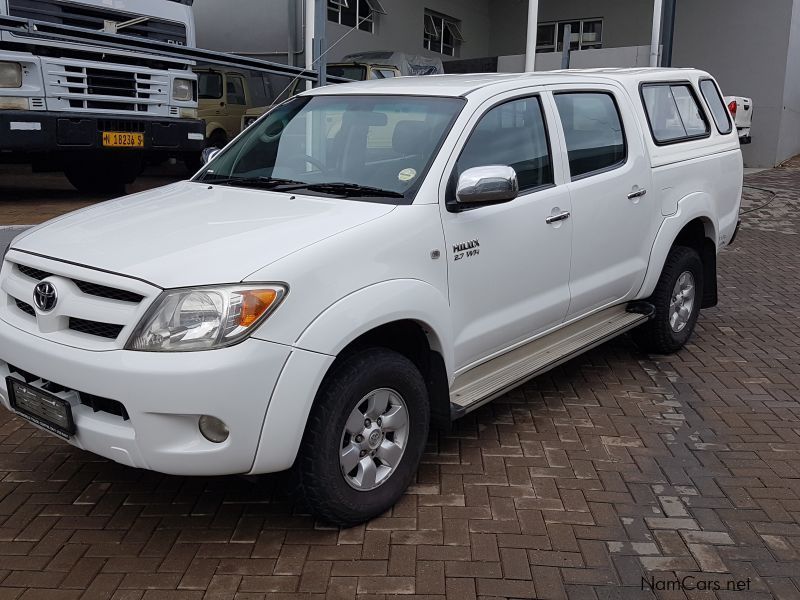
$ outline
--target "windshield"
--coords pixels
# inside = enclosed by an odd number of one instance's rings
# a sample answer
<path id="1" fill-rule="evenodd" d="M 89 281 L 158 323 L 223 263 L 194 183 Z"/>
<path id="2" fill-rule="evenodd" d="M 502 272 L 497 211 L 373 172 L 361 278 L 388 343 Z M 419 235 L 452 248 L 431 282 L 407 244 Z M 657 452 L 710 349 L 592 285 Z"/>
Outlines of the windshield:
<path id="1" fill-rule="evenodd" d="M 445 136 L 464 104 L 463 99 L 413 96 L 387 96 L 325 95 L 297 97 L 276 108 L 233 143 L 196 177 L 194 181 L 272 189 L 278 191 L 296 191 L 322 196 L 368 199 L 398 204 L 411 203 Z"/>
<path id="2" fill-rule="evenodd" d="M 366 68 L 364 65 L 354 65 L 328 65 L 327 70 L 327 74 L 334 77 L 339 77 L 355 81 L 362 81 L 367 79 Z"/>

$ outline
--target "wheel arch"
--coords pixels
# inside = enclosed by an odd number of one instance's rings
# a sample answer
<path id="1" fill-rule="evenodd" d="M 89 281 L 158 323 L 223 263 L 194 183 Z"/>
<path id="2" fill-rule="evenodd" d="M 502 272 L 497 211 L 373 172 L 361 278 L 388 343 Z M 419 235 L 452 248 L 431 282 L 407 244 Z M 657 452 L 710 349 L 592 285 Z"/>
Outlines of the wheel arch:
<path id="1" fill-rule="evenodd" d="M 301 331 L 292 345 L 293 350 L 282 371 L 269 400 L 261 437 L 251 472 L 253 474 L 279 471 L 289 468 L 295 461 L 317 393 L 337 361 L 352 351 L 370 345 L 388 347 L 410 357 L 420 368 L 429 390 L 433 425 L 449 425 L 449 389 L 453 358 L 450 313 L 446 295 L 428 283 L 414 279 L 398 279 L 374 284 L 353 292 L 333 303 Z M 427 346 L 428 364 L 423 363 Z M 254 339 L 262 339 L 257 332 Z"/>
<path id="2" fill-rule="evenodd" d="M 227 140 L 228 134 L 226 130 L 223 125 L 217 122 L 208 122 L 206 125 L 206 140 L 210 139 L 215 133 L 220 132 L 224 135 Z"/>
<path id="3" fill-rule="evenodd" d="M 450 424 L 450 404 L 448 375 L 438 338 L 434 332 L 425 324 L 413 319 L 404 319 L 385 323 L 363 333 L 344 347 L 328 370 L 325 377 L 334 369 L 339 362 L 361 350 L 377 347 L 389 349 L 407 358 L 418 368 L 424 379 L 428 392 L 431 411 L 431 422 L 438 427 L 447 428 Z"/>
<path id="4" fill-rule="evenodd" d="M 681 245 L 696 249 L 703 263 L 704 279 L 703 308 L 715 306 L 717 302 L 717 281 L 718 225 L 714 215 L 712 199 L 707 193 L 698 193 L 687 196 L 679 202 L 679 211 L 673 216 L 665 219 L 658 233 L 652 249 L 647 273 L 638 298 L 648 298 L 655 289 L 671 249 L 677 245 Z"/>
<path id="5" fill-rule="evenodd" d="M 703 295 L 701 307 L 706 308 L 716 306 L 718 299 L 717 276 L 717 247 L 715 242 L 716 238 L 716 229 L 708 217 L 697 217 L 685 225 L 678 234 L 672 246 L 684 246 L 694 249 L 700 257 L 703 264 Z"/>
<path id="6" fill-rule="evenodd" d="M 409 358 L 419 369 L 426 381 L 429 393 L 434 424 L 442 426 L 450 422 L 449 389 L 453 366 L 452 338 L 449 305 L 445 296 L 432 286 L 419 280 L 391 280 L 364 288 L 342 299 L 323 312 L 299 337 L 295 345 L 301 348 L 335 356 L 337 361 L 357 350 L 371 346 L 389 348 Z"/>

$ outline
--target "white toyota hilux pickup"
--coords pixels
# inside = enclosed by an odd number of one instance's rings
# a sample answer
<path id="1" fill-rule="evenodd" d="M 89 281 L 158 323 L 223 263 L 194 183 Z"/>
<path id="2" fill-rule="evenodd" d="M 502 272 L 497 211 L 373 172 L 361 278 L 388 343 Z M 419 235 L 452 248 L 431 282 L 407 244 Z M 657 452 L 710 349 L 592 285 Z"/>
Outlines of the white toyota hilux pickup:
<path id="1" fill-rule="evenodd" d="M 351 526 L 388 510 L 414 479 L 432 425 L 447 424 L 525 381 L 627 330 L 647 352 L 666 353 L 681 349 L 692 333 L 701 308 L 716 305 L 716 256 L 736 236 L 742 184 L 742 162 L 738 137 L 714 79 L 701 71 L 644 69 L 407 78 L 331 86 L 296 96 L 265 115 L 215 157 L 192 180 L 111 201 L 58 218 L 21 234 L 4 256 L 0 284 L 0 402 L 11 411 L 80 448 L 133 467 L 180 475 L 258 474 L 293 469 L 297 490 L 314 513 L 328 522 Z"/>

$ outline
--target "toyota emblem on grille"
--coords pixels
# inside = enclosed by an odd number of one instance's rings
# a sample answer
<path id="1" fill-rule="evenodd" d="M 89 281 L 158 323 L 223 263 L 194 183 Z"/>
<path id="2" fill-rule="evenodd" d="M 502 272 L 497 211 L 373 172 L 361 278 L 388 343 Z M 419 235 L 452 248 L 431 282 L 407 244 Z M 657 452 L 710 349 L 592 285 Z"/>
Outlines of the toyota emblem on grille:
<path id="1" fill-rule="evenodd" d="M 40 311 L 46 313 L 52 311 L 56 306 L 58 299 L 57 290 L 53 284 L 45 281 L 38 284 L 34 289 L 33 299 L 36 306 Z"/>

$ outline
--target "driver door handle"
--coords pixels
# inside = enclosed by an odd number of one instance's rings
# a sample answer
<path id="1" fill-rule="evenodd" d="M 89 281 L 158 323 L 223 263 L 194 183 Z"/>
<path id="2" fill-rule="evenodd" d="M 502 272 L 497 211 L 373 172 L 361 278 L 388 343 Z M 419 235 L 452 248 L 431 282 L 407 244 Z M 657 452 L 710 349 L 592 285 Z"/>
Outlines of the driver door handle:
<path id="1" fill-rule="evenodd" d="M 628 195 L 628 199 L 631 200 L 644 197 L 647 193 L 647 189 L 641 189 L 641 190 L 634 192 L 633 192 Z"/>
<path id="2" fill-rule="evenodd" d="M 558 222 L 563 221 L 570 218 L 571 213 L 566 211 L 556 215 L 554 215 L 546 218 L 546 224 L 552 224 Z"/>

